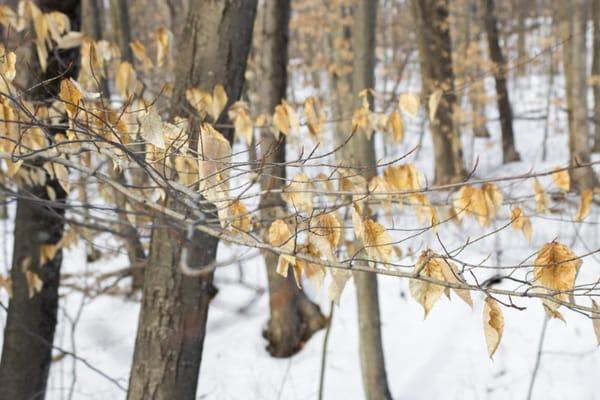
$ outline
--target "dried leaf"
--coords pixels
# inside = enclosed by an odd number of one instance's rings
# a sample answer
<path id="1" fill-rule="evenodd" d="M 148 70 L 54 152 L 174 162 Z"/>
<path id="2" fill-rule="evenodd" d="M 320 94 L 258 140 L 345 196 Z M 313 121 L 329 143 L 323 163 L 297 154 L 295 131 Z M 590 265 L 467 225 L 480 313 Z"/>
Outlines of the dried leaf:
<path id="1" fill-rule="evenodd" d="M 295 209 L 309 213 L 312 212 L 313 206 L 312 197 L 313 199 L 313 193 L 309 192 L 312 188 L 311 180 L 306 173 L 300 173 L 293 178 L 291 183 L 285 187 L 284 192 L 282 195 L 283 200 Z"/>
<path id="2" fill-rule="evenodd" d="M 198 167 L 200 182 L 199 189 L 208 200 L 212 202 L 223 201 L 227 199 L 229 189 L 227 164 L 228 166 L 231 158 L 231 147 L 229 142 L 224 136 L 208 123 L 204 122 L 201 125 L 197 151 L 199 158 L 198 163 Z"/>
<path id="3" fill-rule="evenodd" d="M 210 114 L 214 121 L 217 121 L 219 117 L 225 108 L 226 104 L 227 104 L 228 98 L 227 94 L 224 88 L 221 84 L 217 84 L 213 89 L 213 93 L 212 97 L 211 106 L 209 110 L 209 114 Z"/>
<path id="4" fill-rule="evenodd" d="M 248 106 L 242 101 L 237 101 L 230 107 L 228 113 L 229 117 L 233 122 L 234 126 L 235 136 L 242 139 L 249 145 L 251 145 L 253 140 L 253 127 L 252 120 L 249 114 Z"/>
<path id="5" fill-rule="evenodd" d="M 429 117 L 431 122 L 434 122 L 437 111 L 440 101 L 442 98 L 443 93 L 442 89 L 437 89 L 430 95 L 428 103 L 429 109 Z"/>
<path id="6" fill-rule="evenodd" d="M 127 98 L 135 93 L 136 85 L 137 87 L 137 75 L 132 65 L 129 62 L 125 61 L 120 63 L 116 73 L 115 84 L 119 93 L 123 98 Z"/>
<path id="7" fill-rule="evenodd" d="M 347 282 L 351 276 L 351 272 L 347 270 L 335 268 L 331 268 L 330 272 L 332 279 L 328 291 L 328 295 L 329 299 L 339 306 L 341 296 Z"/>
<path id="8" fill-rule="evenodd" d="M 438 259 L 439 261 L 442 273 L 446 282 L 457 284 L 464 284 L 465 281 L 455 264 L 444 258 Z M 465 289 L 459 289 L 453 288 L 453 291 L 466 303 L 472 308 L 473 306 L 473 302 L 469 290 Z"/>
<path id="9" fill-rule="evenodd" d="M 60 86 L 59 98 L 63 101 L 68 114 L 70 118 L 74 118 L 78 112 L 78 108 L 82 98 L 82 94 L 77 85 L 73 80 L 69 79 L 65 79 L 61 81 Z"/>
<path id="10" fill-rule="evenodd" d="M 163 65 L 168 55 L 169 51 L 170 36 L 171 36 L 170 32 L 166 28 L 162 27 L 156 30 L 155 34 L 157 55 L 156 58 L 156 65 L 160 67 Z"/>
<path id="11" fill-rule="evenodd" d="M 555 185 L 560 189 L 566 192 L 570 191 L 570 179 L 569 174 L 567 170 L 561 170 L 557 169 L 552 175 L 552 178 Z"/>
<path id="12" fill-rule="evenodd" d="M 6 277 L 6 278 L 1 275 L 0 276 L 0 288 L 3 288 L 7 293 L 10 299 L 11 298 L 13 294 L 12 281 L 10 277 Z"/>
<path id="13" fill-rule="evenodd" d="M 502 337 L 504 328 L 504 319 L 502 311 L 496 300 L 490 297 L 487 297 L 484 304 L 483 315 L 483 322 L 484 334 L 487 346 L 489 357 L 492 358 L 498 347 Z"/>
<path id="14" fill-rule="evenodd" d="M 403 140 L 404 134 L 404 123 L 401 116 L 398 112 L 394 111 L 390 115 L 387 120 L 387 129 L 392 131 L 392 139 L 395 144 Z"/>
<path id="15" fill-rule="evenodd" d="M 362 238 L 365 249 L 370 260 L 384 264 L 390 264 L 392 261 L 392 256 L 393 252 L 392 245 L 393 241 L 390 235 L 382 225 L 368 218 L 363 220 L 363 231 Z"/>
<path id="16" fill-rule="evenodd" d="M 150 108 L 146 114 L 140 119 L 141 127 L 141 135 L 144 140 L 160 149 L 166 149 L 165 138 L 164 140 L 163 124 L 161 119 L 154 109 L 155 108 Z"/>
<path id="17" fill-rule="evenodd" d="M 581 194 L 581 199 L 580 203 L 579 208 L 576 215 L 576 221 L 581 221 L 586 218 L 590 211 L 590 208 L 593 197 L 593 189 L 585 189 Z"/>
<path id="18" fill-rule="evenodd" d="M 335 212 L 325 214 L 321 214 L 314 218 L 311 222 L 309 233 L 309 242 L 316 250 L 320 254 L 330 261 L 334 260 L 334 253 L 339 245 L 342 231 L 342 226 L 340 220 Z"/>
<path id="19" fill-rule="evenodd" d="M 409 287 L 412 297 L 424 308 L 424 317 L 425 319 L 434 305 L 440 298 L 444 291 L 444 287 L 426 281 L 415 279 L 410 279 L 409 283 Z M 432 252 L 428 250 L 422 252 L 415 266 L 416 275 L 424 276 L 441 281 L 445 280 L 440 259 Z"/>
<path id="20" fill-rule="evenodd" d="M 536 213 L 543 213 L 547 210 L 548 206 L 548 197 L 542 186 L 538 180 L 534 178 L 533 183 L 534 196 L 536 203 Z"/>
<path id="21" fill-rule="evenodd" d="M 304 112 L 308 128 L 311 135 L 315 140 L 320 140 L 322 136 L 323 131 L 325 122 L 325 116 L 321 111 L 317 104 L 317 100 L 313 96 L 306 98 L 304 105 Z"/>
<path id="22" fill-rule="evenodd" d="M 511 210 L 511 224 L 513 228 L 517 231 L 522 231 L 529 243 L 531 243 L 532 233 L 532 225 L 529 217 L 525 215 L 523 210 L 518 207 Z"/>
<path id="23" fill-rule="evenodd" d="M 399 103 L 399 109 L 413 118 L 417 115 L 419 107 L 420 102 L 418 97 L 413 93 L 404 93 L 400 96 Z"/>
<path id="24" fill-rule="evenodd" d="M 593 321 L 594 332 L 595 332 L 599 347 L 600 345 L 600 306 L 596 301 L 592 299 L 592 309 L 593 309 L 595 313 Z"/>
<path id="25" fill-rule="evenodd" d="M 295 112 L 291 106 L 284 100 L 282 100 L 281 104 L 276 106 L 273 117 L 273 124 L 276 130 L 275 132 L 274 132 L 277 138 L 281 132 L 282 133 L 287 136 L 287 135 L 294 134 L 299 128 L 299 120 Z"/>
<path id="26" fill-rule="evenodd" d="M 233 227 L 239 231 L 248 233 L 251 230 L 252 224 L 251 218 L 245 205 L 241 201 L 237 200 L 229 205 L 228 209 L 228 213 L 230 220 L 232 228 Z"/>
<path id="27" fill-rule="evenodd" d="M 24 272 L 26 279 L 28 290 L 28 297 L 31 299 L 34 295 L 42 290 L 43 286 L 43 282 L 36 273 L 31 271 L 27 270 Z"/>
<path id="28" fill-rule="evenodd" d="M 556 242 L 545 243 L 539 252 L 534 262 L 534 283 L 548 289 L 547 291 L 554 292 L 562 292 L 555 295 L 554 297 L 563 301 L 569 301 L 569 292 L 573 289 L 577 272 L 582 262 L 573 251 L 563 244 Z M 544 300 L 544 304 L 548 305 L 552 309 L 558 308 L 557 304 L 548 300 Z"/>

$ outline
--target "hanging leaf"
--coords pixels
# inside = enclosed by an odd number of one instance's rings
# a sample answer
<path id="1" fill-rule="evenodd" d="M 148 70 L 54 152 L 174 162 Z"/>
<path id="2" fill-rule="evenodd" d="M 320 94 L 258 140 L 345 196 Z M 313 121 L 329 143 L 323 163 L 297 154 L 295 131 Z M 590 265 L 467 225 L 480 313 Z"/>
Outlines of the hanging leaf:
<path id="1" fill-rule="evenodd" d="M 450 283 L 457 284 L 464 284 L 465 281 L 455 264 L 448 260 L 444 258 L 435 258 L 440 262 L 441 271 L 445 281 Z M 452 290 L 467 304 L 473 309 L 473 302 L 469 290 L 465 289 L 461 289 L 453 288 Z"/>
<path id="2" fill-rule="evenodd" d="M 399 103 L 399 109 L 403 112 L 407 114 L 412 118 L 416 116 L 418 112 L 420 102 L 418 97 L 413 93 L 404 93 L 400 96 Z"/>
<path id="3" fill-rule="evenodd" d="M 75 118 L 82 98 L 82 94 L 77 85 L 73 80 L 69 79 L 65 79 L 61 81 L 60 86 L 59 98 L 63 101 L 68 114 L 70 118 Z"/>
<path id="4" fill-rule="evenodd" d="M 280 132 L 287 136 L 296 132 L 299 128 L 299 120 L 295 112 L 291 106 L 284 100 L 282 100 L 281 104 L 275 107 L 273 118 L 273 124 L 276 130 L 274 133 L 278 137 Z"/>
<path id="5" fill-rule="evenodd" d="M 392 135 L 393 143 L 397 143 L 403 140 L 404 134 L 404 123 L 401 116 L 398 112 L 394 111 L 389 115 L 387 122 L 387 129 L 391 131 Z"/>
<path id="6" fill-rule="evenodd" d="M 328 291 L 328 298 L 332 301 L 339 306 L 342 293 L 345 287 L 347 282 L 351 276 L 351 272 L 347 270 L 335 268 L 331 268 L 330 272 L 332 279 Z"/>
<path id="7" fill-rule="evenodd" d="M 142 42 L 138 40 L 135 40 L 130 43 L 130 47 L 136 60 L 141 63 L 141 68 L 143 71 L 147 71 L 153 67 L 153 63 L 147 54 L 146 49 Z"/>
<path id="8" fill-rule="evenodd" d="M 325 117 L 318 106 L 315 98 L 311 96 L 305 100 L 304 107 L 304 112 L 306 120 L 310 135 L 312 136 L 314 140 L 321 140 L 322 134 L 324 127 L 325 121 Z"/>
<path id="9" fill-rule="evenodd" d="M 410 279 L 409 283 L 409 287 L 412 297 L 424 308 L 424 318 L 426 318 L 434 305 L 439 299 L 444 292 L 444 287 L 426 281 L 415 279 Z M 427 250 L 422 252 L 415 266 L 415 270 L 418 275 L 427 277 L 441 281 L 445 280 L 440 261 L 431 250 Z"/>
<path id="10" fill-rule="evenodd" d="M 146 142 L 151 144 L 155 146 L 160 149 L 166 149 L 165 139 L 164 138 L 163 125 L 162 121 L 160 117 L 153 108 L 150 108 L 146 114 L 140 119 L 141 127 L 140 133 L 142 137 Z"/>
<path id="11" fill-rule="evenodd" d="M 324 214 L 322 214 L 312 219 L 309 232 L 309 243 L 314 246 L 315 249 L 328 260 L 334 260 L 334 253 L 339 245 L 342 232 L 342 225 L 339 218 L 335 212 Z"/>
<path id="12" fill-rule="evenodd" d="M 229 205 L 228 209 L 228 213 L 232 228 L 233 227 L 239 231 L 247 233 L 250 232 L 252 225 L 251 218 L 245 205 L 241 201 L 237 200 Z"/>
<path id="13" fill-rule="evenodd" d="M 563 301 L 569 301 L 569 292 L 573 289 L 577 272 L 582 262 L 573 251 L 563 244 L 556 242 L 551 242 L 545 244 L 538 253 L 534 263 L 534 284 L 543 286 L 551 292 L 561 292 L 553 296 Z M 545 299 L 543 303 L 552 309 L 560 307 L 555 303 Z"/>
<path id="14" fill-rule="evenodd" d="M 269 228 L 268 235 L 270 244 L 275 247 L 279 247 L 289 252 L 294 250 L 294 241 L 292 232 L 287 224 L 282 220 L 280 219 L 273 222 Z M 280 275 L 287 277 L 288 273 L 289 265 L 296 266 L 296 257 L 286 254 L 280 254 L 276 271 Z M 297 285 L 300 286 L 300 277 L 295 274 Z"/>
<path id="15" fill-rule="evenodd" d="M 429 108 L 429 116 L 430 120 L 432 123 L 434 122 L 438 107 L 440 102 L 442 98 L 443 92 L 441 89 L 437 89 L 430 95 L 428 104 Z"/>
<path id="16" fill-rule="evenodd" d="M 291 183 L 285 187 L 282 197 L 285 202 L 295 209 L 309 213 L 312 212 L 313 206 L 313 194 L 311 191 L 313 188 L 311 180 L 306 173 L 300 173 L 293 178 Z"/>
<path id="17" fill-rule="evenodd" d="M 0 274 L 0 288 L 2 288 L 6 291 L 9 298 L 12 298 L 13 293 L 12 282 L 11 278 L 10 277 L 6 277 L 6 278 Z"/>
<path id="18" fill-rule="evenodd" d="M 385 169 L 383 173 L 384 180 L 391 189 L 398 191 L 412 191 L 421 189 L 421 180 L 419 172 L 413 164 L 404 164 L 397 166 L 390 166 Z"/>
<path id="19" fill-rule="evenodd" d="M 496 300 L 490 297 L 487 297 L 484 304 L 483 315 L 483 320 L 484 334 L 487 346 L 489 357 L 492 358 L 498 347 L 502 337 L 504 328 L 504 319 L 502 311 Z"/>
<path id="20" fill-rule="evenodd" d="M 171 33 L 164 27 L 161 27 L 156 30 L 155 34 L 157 55 L 156 58 L 156 64 L 159 68 L 164 64 L 169 52 L 169 46 Z"/>
<path id="21" fill-rule="evenodd" d="M 534 196 L 536 203 L 536 213 L 543 213 L 547 210 L 548 206 L 548 197 L 542 186 L 538 180 L 534 177 L 533 184 Z"/>
<path id="22" fill-rule="evenodd" d="M 569 174 L 567 170 L 561 170 L 557 169 L 552 175 L 552 178 L 555 185 L 560 189 L 566 192 L 570 191 L 570 179 Z"/>
<path id="23" fill-rule="evenodd" d="M 119 93 L 123 98 L 127 98 L 135 93 L 135 91 L 137 84 L 137 75 L 132 65 L 129 62 L 125 61 L 120 63 L 116 73 L 115 84 Z"/>
<path id="24" fill-rule="evenodd" d="M 228 180 L 228 167 L 231 157 L 231 147 L 229 141 L 209 123 L 204 122 L 201 125 L 197 151 L 199 158 L 198 163 L 198 167 L 200 182 L 199 188 L 201 193 L 211 202 L 222 201 L 226 201 L 228 198 L 229 185 Z"/>
<path id="25" fill-rule="evenodd" d="M 217 84 L 213 89 L 213 93 L 212 97 L 211 106 L 209 112 L 214 121 L 217 121 L 219 117 L 225 108 L 226 104 L 227 104 L 228 98 L 227 94 L 224 88 L 221 84 Z"/>
<path id="26" fill-rule="evenodd" d="M 600 345 L 600 306 L 596 301 L 592 299 L 592 308 L 595 314 L 593 317 L 594 317 L 593 322 L 594 332 L 595 332 L 599 347 Z"/>
<path id="27" fill-rule="evenodd" d="M 531 243 L 532 233 L 532 225 L 529 217 L 524 214 L 524 212 L 521 208 L 517 207 L 511 210 L 511 224 L 513 228 L 517 231 L 521 231 L 524 235 L 530 244 Z"/>
<path id="28" fill-rule="evenodd" d="M 583 221 L 588 215 L 590 211 L 590 208 L 593 197 L 593 189 L 585 189 L 581 194 L 581 199 L 580 203 L 579 208 L 576 215 L 576 221 Z"/>
<path id="29" fill-rule="evenodd" d="M 244 140 L 248 145 L 251 145 L 253 140 L 253 126 L 251 118 L 249 112 L 248 107 L 245 103 L 241 101 L 237 101 L 229 108 L 228 113 L 229 118 L 233 121 L 234 127 L 235 136 L 239 138 Z"/>
<path id="30" fill-rule="evenodd" d="M 388 264 L 392 262 L 392 257 L 393 251 L 392 246 L 393 240 L 389 234 L 382 225 L 368 218 L 363 220 L 363 227 L 362 238 L 365 249 L 370 260 L 384 264 Z"/>

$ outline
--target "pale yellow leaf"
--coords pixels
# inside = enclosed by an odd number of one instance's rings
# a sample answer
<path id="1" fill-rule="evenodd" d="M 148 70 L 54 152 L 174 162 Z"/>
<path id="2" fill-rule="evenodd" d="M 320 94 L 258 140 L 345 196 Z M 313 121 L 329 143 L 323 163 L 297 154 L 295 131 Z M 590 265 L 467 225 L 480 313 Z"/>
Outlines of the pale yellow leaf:
<path id="1" fill-rule="evenodd" d="M 315 140 L 320 140 L 322 136 L 323 131 L 325 122 L 325 117 L 317 103 L 317 101 L 313 96 L 306 98 L 304 105 L 304 112 L 308 128 L 311 135 Z"/>
<path id="2" fill-rule="evenodd" d="M 438 107 L 440 102 L 442 98 L 443 93 L 442 89 L 437 89 L 430 95 L 428 103 L 429 109 L 429 117 L 431 122 L 434 122 Z"/>
<path id="3" fill-rule="evenodd" d="M 413 118 L 417 115 L 419 107 L 420 102 L 418 97 L 413 93 L 404 93 L 400 96 L 399 103 L 399 109 Z"/>
<path id="4" fill-rule="evenodd" d="M 232 227 L 239 231 L 248 233 L 251 230 L 252 224 L 250 215 L 245 205 L 240 200 L 236 200 L 231 203 L 228 208 L 228 213 L 231 224 Z"/>
<path id="5" fill-rule="evenodd" d="M 589 213 L 593 197 L 593 189 L 585 189 L 581 194 L 581 199 L 580 203 L 579 208 L 576 215 L 576 221 L 581 221 L 585 219 Z"/>
<path id="6" fill-rule="evenodd" d="M 330 272 L 332 279 L 328 291 L 328 295 L 329 299 L 339 306 L 341 296 L 344 288 L 347 282 L 351 276 L 351 272 L 347 270 L 342 269 L 332 268 Z"/>
<path id="7" fill-rule="evenodd" d="M 410 279 L 409 283 L 409 287 L 412 297 L 424 308 L 424 317 L 425 319 L 436 302 L 437 302 L 444 292 L 444 287 L 423 280 L 415 279 Z M 420 276 L 424 276 L 441 281 L 445 280 L 440 261 L 433 252 L 427 250 L 422 252 L 415 266 L 416 273 Z"/>
<path id="8" fill-rule="evenodd" d="M 457 284 L 464 284 L 465 281 L 455 264 L 448 260 L 442 257 L 439 261 L 442 273 L 445 281 L 450 283 Z M 473 306 L 473 302 L 469 290 L 465 289 L 461 289 L 453 288 L 453 291 L 466 303 L 472 308 Z"/>
<path id="9" fill-rule="evenodd" d="M 151 107 L 144 116 L 140 119 L 141 129 L 140 133 L 142 137 L 146 142 L 151 144 L 155 146 L 160 149 L 166 149 L 165 138 L 164 140 L 163 124 L 161 119 L 157 112 Z"/>
<path id="10" fill-rule="evenodd" d="M 384 264 L 388 264 L 392 262 L 392 257 L 393 251 L 392 247 L 393 241 L 390 235 L 382 225 L 368 218 L 363 220 L 363 231 L 362 238 L 365 249 L 370 260 Z"/>
<path id="11" fill-rule="evenodd" d="M 389 115 L 387 122 L 387 126 L 388 130 L 391 130 L 393 142 L 397 143 L 403 140 L 404 134 L 404 123 L 401 116 L 398 112 L 394 111 Z"/>
<path id="12" fill-rule="evenodd" d="M 561 170 L 557 168 L 557 170 L 552 174 L 552 178 L 555 185 L 560 189 L 566 192 L 570 191 L 570 179 L 569 174 L 567 170 Z"/>
<path id="13" fill-rule="evenodd" d="M 132 65 L 129 62 L 125 61 L 119 64 L 117 71 L 115 80 L 115 84 L 119 93 L 123 98 L 127 98 L 135 93 L 135 91 L 137 84 L 137 75 Z"/>
<path id="14" fill-rule="evenodd" d="M 224 88 L 221 84 L 217 84 L 213 89 L 213 93 L 212 97 L 211 106 L 209 112 L 214 121 L 217 121 L 220 115 L 224 110 L 228 100 L 227 94 Z"/>
<path id="15" fill-rule="evenodd" d="M 501 309 L 496 300 L 490 297 L 487 297 L 484 304 L 483 315 L 483 322 L 484 334 L 488 351 L 489 357 L 492 358 L 500 343 L 504 329 L 504 317 Z"/>
<path id="16" fill-rule="evenodd" d="M 83 96 L 78 86 L 75 82 L 70 79 L 65 79 L 61 81 L 60 86 L 59 98 L 63 101 L 68 114 L 70 118 L 74 118 L 77 114 L 80 103 Z"/>
<path id="17" fill-rule="evenodd" d="M 547 210 L 548 206 L 548 197 L 544 189 L 538 180 L 534 178 L 533 183 L 534 196 L 536 203 L 536 213 L 543 213 Z"/>
<path id="18" fill-rule="evenodd" d="M 282 197 L 285 202 L 295 209 L 309 213 L 313 210 L 313 194 L 311 191 L 313 187 L 311 180 L 306 173 L 300 173 L 293 178 L 291 183 L 285 187 Z"/>

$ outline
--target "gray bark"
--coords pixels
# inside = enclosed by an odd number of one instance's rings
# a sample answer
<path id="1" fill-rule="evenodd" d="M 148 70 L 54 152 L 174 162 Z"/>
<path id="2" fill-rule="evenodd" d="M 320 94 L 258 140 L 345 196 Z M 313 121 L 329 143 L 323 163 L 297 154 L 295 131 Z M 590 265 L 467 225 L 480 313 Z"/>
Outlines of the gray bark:
<path id="1" fill-rule="evenodd" d="M 568 113 L 569 135 L 570 166 L 573 167 L 590 162 L 590 152 L 589 133 L 587 117 L 587 101 L 586 44 L 585 38 L 587 18 L 587 0 L 577 0 L 570 3 L 557 1 L 560 15 L 560 35 L 565 41 L 563 48 L 563 66 L 566 79 L 566 92 Z M 580 168 L 574 168 L 569 171 L 571 183 L 571 190 L 580 191 L 597 185 L 598 181 L 594 171 L 590 166 Z"/>
<path id="2" fill-rule="evenodd" d="M 183 276 L 179 266 L 182 244 L 181 233 L 174 229 L 165 228 L 167 221 L 157 221 L 152 234 L 150 254 L 145 273 L 143 295 L 128 394 L 128 400 L 178 400 L 195 399 L 209 304 L 216 293 L 212 272 L 200 277 Z M 190 2 L 190 8 L 178 57 L 175 85 L 171 102 L 170 118 L 180 116 L 190 118 L 192 130 L 197 123 L 185 98 L 185 90 L 194 86 L 210 92 L 217 82 L 224 86 L 228 94 L 230 104 L 238 99 L 241 94 L 256 8 L 256 0 L 219 0 L 209 1 L 195 0 Z M 197 231 L 193 238 L 187 262 L 190 267 L 200 267 L 215 261 L 218 239 Z M 170 196 L 166 201 L 166 207 L 180 208 L 176 198 Z M 209 220 L 215 218 L 214 211 L 207 211 Z M 228 131 L 224 135 L 231 140 L 232 132 Z"/>
<path id="3" fill-rule="evenodd" d="M 593 94 L 594 100 L 593 117 L 594 127 L 594 138 L 595 136 L 593 151 L 596 152 L 600 152 L 600 84 L 599 80 L 600 76 L 600 0 L 592 0 L 592 5 L 593 37 L 593 49 L 592 76 L 594 76 Z"/>
<path id="4" fill-rule="evenodd" d="M 286 279 L 276 273 L 278 255 L 269 252 L 265 255 L 269 288 L 270 319 L 263 334 L 268 341 L 267 349 L 273 357 L 288 357 L 298 352 L 310 337 L 325 325 L 325 319 L 318 306 L 309 300 L 302 290 L 298 288 L 291 272 Z M 287 83 L 288 39 L 290 8 L 290 0 L 265 0 L 258 14 L 255 32 L 258 37 L 257 61 L 260 78 L 257 90 L 257 99 L 260 112 L 272 113 L 274 109 L 286 96 Z M 285 135 L 280 135 L 278 140 L 270 131 L 262 130 L 260 144 L 262 156 L 260 162 L 267 166 L 261 169 L 261 187 L 265 192 L 260 201 L 261 216 L 264 221 L 271 221 L 280 218 L 285 205 L 278 190 L 283 188 L 285 181 Z"/>
<path id="5" fill-rule="evenodd" d="M 461 181 L 466 175 L 459 132 L 455 126 L 454 110 L 457 106 L 452 65 L 451 43 L 448 20 L 448 0 L 412 0 L 412 9 L 416 24 L 422 84 L 422 94 L 426 100 L 437 89 L 443 90 L 443 94 L 439 103 L 434 121 L 429 122 L 433 140 L 435 160 L 435 181 L 439 184 L 444 184 Z"/>
<path id="6" fill-rule="evenodd" d="M 47 185 L 53 188 L 56 194 L 55 203 L 49 205 L 46 187 L 22 185 L 19 189 L 15 222 L 13 260 L 10 274 L 13 284 L 13 296 L 10 300 L 5 328 L 0 369 L 0 388 L 2 399 L 44 399 L 51 360 L 52 347 L 57 319 L 59 278 L 62 261 L 62 251 L 58 250 L 54 258 L 42 264 L 40 257 L 42 245 L 55 244 L 61 239 L 64 229 L 64 204 L 67 195 L 58 182 L 47 177 Z M 58 94 L 60 79 L 52 79 L 59 76 L 63 78 L 76 77 L 79 54 L 78 49 L 49 51 L 46 71 L 42 72 L 36 57 L 29 60 L 30 67 L 27 87 L 32 87 L 41 82 L 46 82 L 28 93 L 28 99 L 46 102 L 48 107 Z M 43 12 L 58 11 L 65 13 L 70 19 L 72 30 L 80 29 L 80 0 L 45 0 L 36 3 Z M 30 299 L 25 274 L 22 269 L 25 264 L 28 270 L 37 274 L 43 282 L 42 290 Z M 42 165 L 38 160 L 25 163 L 22 168 Z M 48 131 L 50 138 L 60 130 L 51 127 Z"/>

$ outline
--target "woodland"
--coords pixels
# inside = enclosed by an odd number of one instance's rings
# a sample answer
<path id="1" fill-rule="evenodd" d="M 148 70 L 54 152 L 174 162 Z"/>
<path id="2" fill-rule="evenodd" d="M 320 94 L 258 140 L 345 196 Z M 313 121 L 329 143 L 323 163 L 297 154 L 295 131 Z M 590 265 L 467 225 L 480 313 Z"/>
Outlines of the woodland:
<path id="1" fill-rule="evenodd" d="M 0 400 L 387 399 L 600 399 L 600 0 L 0 0 Z"/>

